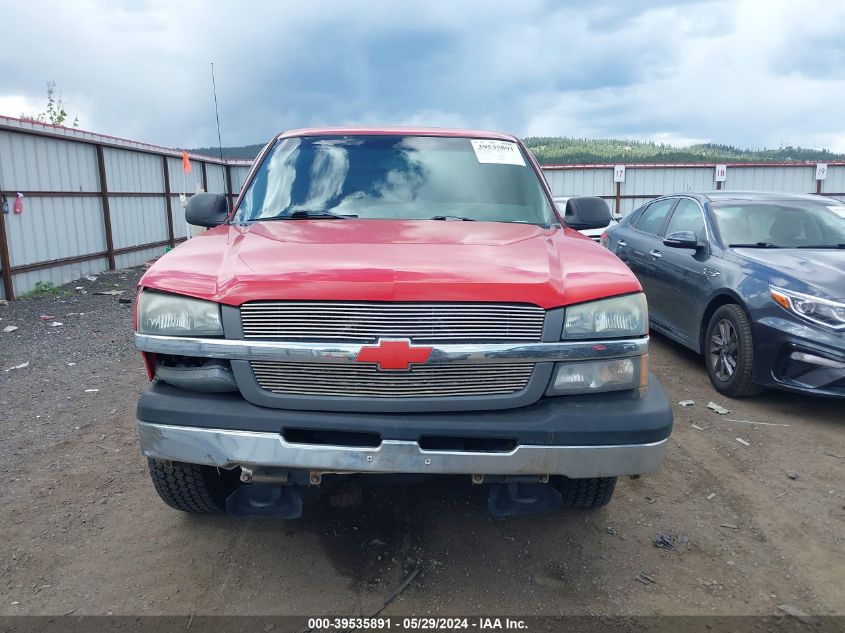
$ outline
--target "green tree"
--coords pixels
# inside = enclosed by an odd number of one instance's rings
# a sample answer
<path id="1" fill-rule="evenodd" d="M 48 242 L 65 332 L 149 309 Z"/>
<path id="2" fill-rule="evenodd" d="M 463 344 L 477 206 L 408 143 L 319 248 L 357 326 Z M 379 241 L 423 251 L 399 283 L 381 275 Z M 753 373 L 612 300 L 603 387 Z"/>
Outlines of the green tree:
<path id="1" fill-rule="evenodd" d="M 64 125 L 69 116 L 64 106 L 63 98 L 60 92 L 56 96 L 56 82 L 51 80 L 47 82 L 47 103 L 45 111 L 39 113 L 31 114 L 22 113 L 20 118 L 24 120 L 34 121 L 59 126 Z M 79 123 L 78 116 L 75 116 L 71 127 L 78 127 Z"/>

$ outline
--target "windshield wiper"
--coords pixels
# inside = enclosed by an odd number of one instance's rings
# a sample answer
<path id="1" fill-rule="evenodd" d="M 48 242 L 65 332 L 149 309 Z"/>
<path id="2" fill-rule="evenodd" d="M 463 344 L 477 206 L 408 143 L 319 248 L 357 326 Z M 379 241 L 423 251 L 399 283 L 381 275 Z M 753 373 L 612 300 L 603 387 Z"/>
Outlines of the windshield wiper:
<path id="1" fill-rule="evenodd" d="M 794 248 L 807 249 L 845 249 L 845 243 L 838 243 L 836 244 L 829 244 L 809 245 L 805 245 L 797 246 Z"/>
<path id="2" fill-rule="evenodd" d="M 314 219 L 341 219 L 356 218 L 359 216 L 352 214 L 336 214 L 328 211 L 312 210 L 295 210 L 284 214 L 272 217 L 264 218 L 259 218 L 256 220 L 281 220 Z"/>
<path id="3" fill-rule="evenodd" d="M 734 248 L 738 247 L 747 248 L 783 248 L 779 246 L 769 242 L 764 242 L 760 242 L 750 243 L 733 243 L 728 245 L 729 247 Z"/>
<path id="4" fill-rule="evenodd" d="M 445 215 L 441 215 L 437 216 L 429 217 L 429 220 L 450 221 L 475 221 L 475 219 L 466 217 L 459 216 Z"/>

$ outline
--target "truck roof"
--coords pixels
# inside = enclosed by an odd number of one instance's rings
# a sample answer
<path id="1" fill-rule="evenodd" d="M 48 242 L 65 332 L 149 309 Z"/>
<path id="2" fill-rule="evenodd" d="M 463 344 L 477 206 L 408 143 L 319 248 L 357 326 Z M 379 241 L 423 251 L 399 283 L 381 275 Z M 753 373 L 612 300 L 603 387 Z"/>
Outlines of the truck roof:
<path id="1" fill-rule="evenodd" d="M 364 135 L 397 135 L 454 137 L 481 138 L 516 142 L 518 140 L 513 134 L 482 130 L 458 129 L 430 127 L 395 126 L 363 127 L 358 126 L 354 127 L 330 127 L 306 128 L 286 131 L 278 134 L 276 138 L 285 138 L 305 136 Z"/>

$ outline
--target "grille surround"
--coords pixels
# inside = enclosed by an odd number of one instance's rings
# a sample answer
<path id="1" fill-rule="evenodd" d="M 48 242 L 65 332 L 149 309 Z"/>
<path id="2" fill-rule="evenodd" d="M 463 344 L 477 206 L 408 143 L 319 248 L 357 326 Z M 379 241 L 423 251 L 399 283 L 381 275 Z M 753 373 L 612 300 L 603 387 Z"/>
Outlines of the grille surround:
<path id="1" fill-rule="evenodd" d="M 516 341 L 541 342 L 546 311 L 536 305 L 513 303 L 449 303 L 299 302 L 259 301 L 244 304 L 239 310 L 244 339 L 268 339 L 330 341 L 348 341 L 372 344 L 380 338 L 407 338 L 416 343 L 439 343 L 461 341 L 482 343 Z"/>
<path id="2" fill-rule="evenodd" d="M 282 396 L 338 397 L 367 398 L 433 398 L 479 396 L 506 396 L 520 393 L 529 385 L 536 365 L 532 363 L 511 363 L 414 366 L 408 371 L 383 371 L 372 365 L 347 365 L 292 363 L 269 361 L 252 361 L 250 365 L 261 390 Z"/>

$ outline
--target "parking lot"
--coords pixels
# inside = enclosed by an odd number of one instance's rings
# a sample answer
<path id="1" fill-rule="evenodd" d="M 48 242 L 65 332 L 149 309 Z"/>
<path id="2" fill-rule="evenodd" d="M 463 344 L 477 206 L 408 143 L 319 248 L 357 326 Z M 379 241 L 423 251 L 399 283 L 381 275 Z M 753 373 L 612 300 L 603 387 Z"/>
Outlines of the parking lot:
<path id="1" fill-rule="evenodd" d="M 0 337 L 0 470 L 3 479 L 0 521 L 0 614 L 368 614 L 378 608 L 415 571 L 416 575 L 384 614 L 480 613 L 487 614 L 775 614 L 783 603 L 813 614 L 845 613 L 842 571 L 845 567 L 845 434 L 842 402 L 771 392 L 750 400 L 726 400 L 711 388 L 700 358 L 658 336 L 651 343 L 651 367 L 664 384 L 675 413 L 675 428 L 662 470 L 648 477 L 620 480 L 614 500 L 604 510 L 499 519 L 487 515 L 485 490 L 461 478 L 413 486 L 376 487 L 353 480 L 328 483 L 307 497 L 303 519 L 291 522 L 183 515 L 163 505 L 155 494 L 137 446 L 134 410 L 137 396 L 147 383 L 140 357 L 131 347 L 132 307 L 113 295 L 95 295 L 94 291 L 121 290 L 130 298 L 143 267 L 73 283 L 56 294 L 0 306 L 0 330 L 11 324 L 19 328 Z M 712 400 L 731 411 L 721 416 L 705 406 Z M 689 399 L 696 404 L 685 408 L 676 403 Z"/>

